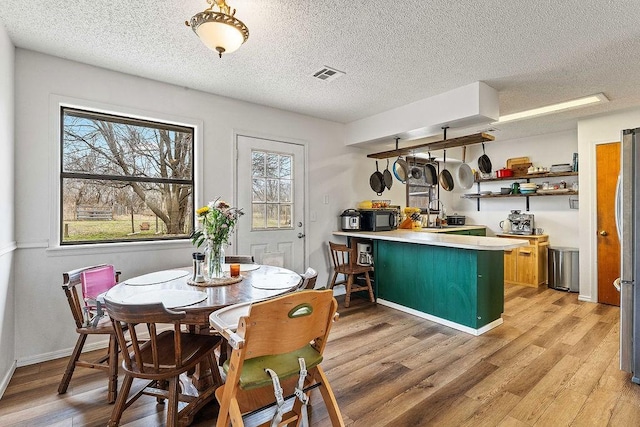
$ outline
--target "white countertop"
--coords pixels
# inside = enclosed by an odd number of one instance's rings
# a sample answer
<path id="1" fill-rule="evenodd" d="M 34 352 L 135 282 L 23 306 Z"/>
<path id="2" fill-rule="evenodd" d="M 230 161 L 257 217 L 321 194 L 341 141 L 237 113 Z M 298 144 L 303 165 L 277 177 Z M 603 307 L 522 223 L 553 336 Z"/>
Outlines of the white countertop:
<path id="1" fill-rule="evenodd" d="M 350 232 L 338 231 L 333 232 L 334 235 L 339 236 L 365 238 L 427 245 L 460 248 L 465 249 L 499 251 L 508 250 L 529 244 L 529 240 L 510 239 L 491 237 L 448 234 L 400 229 L 391 231 L 375 232 L 354 231 Z M 462 227 L 445 229 L 450 230 L 461 229 Z"/>

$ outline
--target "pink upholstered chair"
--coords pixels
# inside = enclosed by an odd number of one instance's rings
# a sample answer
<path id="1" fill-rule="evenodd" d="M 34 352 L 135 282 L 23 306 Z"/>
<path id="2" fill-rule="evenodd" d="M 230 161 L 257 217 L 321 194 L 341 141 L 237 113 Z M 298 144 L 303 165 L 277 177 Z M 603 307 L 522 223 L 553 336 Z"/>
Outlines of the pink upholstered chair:
<path id="1" fill-rule="evenodd" d="M 116 273 L 113 265 L 105 265 L 83 271 L 80 276 L 81 282 L 87 322 L 92 324 L 93 327 L 96 327 L 99 321 L 106 317 L 103 309 L 104 303 L 103 293 L 105 293 L 116 284 Z"/>
<path id="2" fill-rule="evenodd" d="M 76 366 L 98 369 L 108 372 L 109 382 L 107 399 L 109 403 L 115 402 L 117 390 L 118 364 L 118 346 L 113 326 L 108 317 L 103 315 L 103 302 L 101 294 L 116 284 L 119 274 L 112 265 L 100 265 L 76 269 L 62 274 L 64 282 L 62 286 L 71 310 L 79 336 L 58 389 L 58 394 L 64 394 L 67 390 Z M 109 335 L 108 353 L 96 361 L 79 360 L 87 337 L 96 334 Z"/>

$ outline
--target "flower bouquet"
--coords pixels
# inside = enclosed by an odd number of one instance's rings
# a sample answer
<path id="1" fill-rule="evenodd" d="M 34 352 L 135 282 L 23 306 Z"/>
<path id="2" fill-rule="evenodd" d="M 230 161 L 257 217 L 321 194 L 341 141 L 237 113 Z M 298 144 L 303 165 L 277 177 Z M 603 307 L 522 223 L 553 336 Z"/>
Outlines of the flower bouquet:
<path id="1" fill-rule="evenodd" d="M 229 240 L 232 233 L 240 216 L 244 215 L 241 209 L 231 207 L 224 201 L 218 198 L 206 206 L 202 207 L 196 211 L 197 219 L 201 224 L 201 228 L 197 228 L 191 235 L 191 240 L 196 247 L 199 247 L 206 242 L 205 257 L 206 274 L 208 279 L 223 277 L 222 264 L 224 264 L 224 245 L 230 244 Z"/>

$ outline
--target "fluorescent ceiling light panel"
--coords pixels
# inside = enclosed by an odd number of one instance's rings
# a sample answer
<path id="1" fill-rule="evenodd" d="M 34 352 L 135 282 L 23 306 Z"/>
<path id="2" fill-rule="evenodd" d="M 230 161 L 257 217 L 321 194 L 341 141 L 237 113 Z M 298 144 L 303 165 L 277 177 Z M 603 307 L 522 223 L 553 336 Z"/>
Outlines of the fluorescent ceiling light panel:
<path id="1" fill-rule="evenodd" d="M 559 103 L 533 109 L 511 114 L 500 116 L 499 120 L 493 123 L 503 123 L 539 116 L 550 114 L 556 112 L 574 109 L 598 103 L 603 103 L 609 101 L 603 93 L 596 94 L 576 99 Z"/>

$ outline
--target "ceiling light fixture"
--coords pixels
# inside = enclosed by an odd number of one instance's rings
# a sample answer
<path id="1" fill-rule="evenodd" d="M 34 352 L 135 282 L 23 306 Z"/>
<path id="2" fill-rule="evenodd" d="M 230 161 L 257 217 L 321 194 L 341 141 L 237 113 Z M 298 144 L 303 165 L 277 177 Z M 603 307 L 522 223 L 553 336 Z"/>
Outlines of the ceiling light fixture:
<path id="1" fill-rule="evenodd" d="M 205 45 L 211 49 L 217 51 L 220 57 L 225 53 L 230 53 L 236 50 L 248 39 L 249 31 L 246 24 L 234 17 L 236 10 L 231 8 L 226 4 L 226 0 L 206 0 L 210 7 L 192 17 L 190 21 L 185 21 L 186 25 L 191 27 L 200 38 Z M 217 7 L 220 11 L 214 11 L 213 7 Z"/>
<path id="2" fill-rule="evenodd" d="M 576 99 L 559 103 L 533 109 L 511 114 L 500 116 L 499 120 L 492 123 L 502 123 L 540 116 L 560 111 L 565 111 L 599 103 L 603 103 L 609 101 L 603 93 L 596 94 Z"/>

